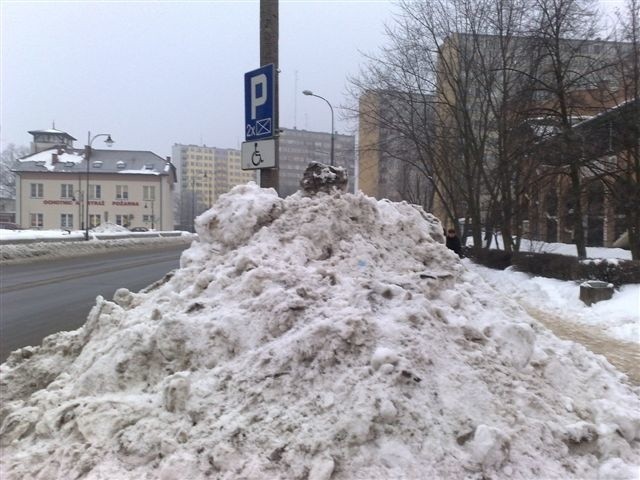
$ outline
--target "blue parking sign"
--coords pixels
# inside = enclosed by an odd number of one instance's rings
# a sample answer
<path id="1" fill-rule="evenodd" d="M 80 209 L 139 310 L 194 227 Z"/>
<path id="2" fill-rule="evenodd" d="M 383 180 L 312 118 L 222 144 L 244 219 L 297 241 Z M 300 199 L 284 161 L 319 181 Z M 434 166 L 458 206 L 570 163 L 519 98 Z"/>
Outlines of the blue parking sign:
<path id="1" fill-rule="evenodd" d="M 245 138 L 248 141 L 273 137 L 275 119 L 273 118 L 275 97 L 274 64 L 270 64 L 245 74 Z"/>

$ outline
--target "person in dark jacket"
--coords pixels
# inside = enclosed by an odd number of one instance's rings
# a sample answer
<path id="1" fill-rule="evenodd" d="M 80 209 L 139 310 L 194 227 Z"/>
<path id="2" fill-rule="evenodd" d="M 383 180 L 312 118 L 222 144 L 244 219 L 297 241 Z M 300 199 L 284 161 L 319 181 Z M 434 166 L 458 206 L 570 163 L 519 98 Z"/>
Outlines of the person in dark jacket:
<path id="1" fill-rule="evenodd" d="M 460 239 L 456 235 L 455 229 L 452 228 L 447 231 L 446 240 L 446 246 L 453 251 L 460 257 L 462 257 L 462 252 Z"/>

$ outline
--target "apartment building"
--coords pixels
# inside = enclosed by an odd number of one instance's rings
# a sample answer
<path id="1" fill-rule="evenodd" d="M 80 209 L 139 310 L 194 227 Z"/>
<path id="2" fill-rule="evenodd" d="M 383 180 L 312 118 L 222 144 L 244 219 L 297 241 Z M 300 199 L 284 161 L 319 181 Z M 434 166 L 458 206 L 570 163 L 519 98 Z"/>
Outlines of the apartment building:
<path id="1" fill-rule="evenodd" d="M 510 115 L 509 129 L 517 126 L 523 132 L 527 124 L 539 138 L 558 133 L 561 119 L 566 116 L 573 125 L 616 105 L 614 92 L 619 87 L 615 62 L 629 45 L 624 43 L 603 41 L 599 39 L 560 39 L 558 56 L 564 64 L 562 83 L 564 105 L 560 105 L 557 96 L 557 58 L 551 56 L 540 40 L 532 37 L 512 37 L 507 44 L 503 38 L 493 35 L 474 35 L 457 33 L 444 40 L 438 62 L 437 83 L 438 125 L 436 135 L 440 144 L 438 150 L 449 155 L 451 163 L 463 165 L 481 161 L 490 167 L 500 154 L 500 139 L 498 132 L 500 121 Z M 448 180 L 441 177 L 440 190 L 453 192 L 448 199 L 434 198 L 434 213 L 444 221 L 453 210 L 462 216 L 469 210 L 464 196 L 454 194 L 461 188 L 470 188 L 461 185 L 458 177 L 453 176 Z M 490 198 L 484 189 L 474 201 L 481 212 L 481 224 L 485 219 Z M 508 85 L 509 99 L 499 113 L 492 109 L 504 99 L 505 85 Z M 507 82 L 502 85 L 496 81 L 496 77 Z M 508 62 L 508 68 L 504 68 L 503 60 Z M 527 141 L 532 142 L 537 139 L 529 137 Z"/>
<path id="2" fill-rule="evenodd" d="M 231 190 L 234 186 L 256 180 L 256 171 L 245 171 L 241 169 L 241 151 L 236 149 L 209 147 L 205 145 L 193 145 L 175 144 L 172 148 L 172 155 L 177 166 L 178 184 L 178 215 L 180 224 L 185 228 L 192 228 L 194 218 L 215 203 L 219 196 Z"/>
<path id="3" fill-rule="evenodd" d="M 359 100 L 359 155 L 358 186 L 365 194 L 380 199 L 384 198 L 394 201 L 407 201 L 430 209 L 433 197 L 433 186 L 427 174 L 429 152 L 418 150 L 417 142 L 408 135 L 410 121 L 406 118 L 420 111 L 424 117 L 420 123 L 420 135 L 431 136 L 434 124 L 431 112 L 431 105 L 435 98 L 431 95 L 412 95 L 405 92 L 386 90 L 368 90 Z"/>
<path id="4" fill-rule="evenodd" d="M 579 140 L 580 148 L 571 153 L 577 157 L 591 160 L 592 167 L 581 170 L 584 187 L 581 197 L 583 208 L 582 221 L 588 246 L 614 246 L 631 228 L 635 233 L 633 237 L 637 243 L 640 229 L 640 219 L 637 214 L 638 180 L 635 168 L 640 148 L 640 99 L 635 98 L 572 126 L 573 136 Z M 552 170 L 543 184 L 532 187 L 529 196 L 527 234 L 529 238 L 551 242 L 571 242 L 573 234 L 572 199 L 570 195 L 570 181 L 565 175 L 557 174 Z M 544 157 L 544 162 L 550 169 L 567 161 L 559 144 L 560 139 L 556 134 L 541 142 L 535 154 Z"/>
<path id="5" fill-rule="evenodd" d="M 145 227 L 160 230 L 170 230 L 174 228 L 172 201 L 176 176 L 170 158 L 164 159 L 150 151 L 86 149 L 73 149 L 73 138 L 68 133 L 53 129 L 46 131 L 30 131 L 34 138 L 31 154 L 18 160 L 17 166 L 13 170 L 16 175 L 16 222 L 24 228 L 41 229 L 86 229 L 87 221 L 90 228 L 108 222 L 127 227 Z M 43 137 L 46 143 L 39 143 Z"/>

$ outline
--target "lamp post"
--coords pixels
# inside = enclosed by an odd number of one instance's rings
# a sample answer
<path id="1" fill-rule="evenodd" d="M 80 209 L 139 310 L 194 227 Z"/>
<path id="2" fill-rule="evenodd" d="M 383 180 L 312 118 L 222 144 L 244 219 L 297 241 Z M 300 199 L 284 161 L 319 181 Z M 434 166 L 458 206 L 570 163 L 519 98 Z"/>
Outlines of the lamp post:
<path id="1" fill-rule="evenodd" d="M 195 177 L 192 177 L 191 181 L 192 205 L 192 233 L 195 233 L 195 194 Z"/>
<path id="2" fill-rule="evenodd" d="M 208 176 L 206 172 L 205 171 L 204 176 L 204 177 L 207 188 L 206 207 L 207 209 L 211 207 L 211 176 Z"/>
<path id="3" fill-rule="evenodd" d="M 72 201 L 77 203 L 79 213 L 78 218 L 79 224 L 78 226 L 80 230 L 84 230 L 83 218 L 84 220 L 84 211 L 83 213 L 84 205 L 84 193 L 81 189 L 73 191 Z M 78 182 L 81 183 L 81 181 Z"/>
<path id="4" fill-rule="evenodd" d="M 106 133 L 97 134 L 92 137 L 90 131 L 88 133 L 88 142 L 85 148 L 85 159 L 87 167 L 86 176 L 85 206 L 85 240 L 88 241 L 89 239 L 89 187 L 90 165 L 91 145 L 95 139 L 102 136 L 106 136 L 107 138 L 105 142 L 109 148 L 112 146 L 114 142 L 111 138 L 111 135 Z"/>
<path id="5" fill-rule="evenodd" d="M 319 98 L 323 100 L 328 104 L 331 111 L 331 142 L 330 159 L 330 163 L 332 167 L 334 164 L 334 145 L 335 141 L 334 124 L 334 111 L 332 106 L 330 102 L 325 98 L 316 94 L 309 90 L 304 90 L 302 93 L 307 96 L 313 96 Z"/>
<path id="6" fill-rule="evenodd" d="M 153 198 L 150 200 L 151 206 L 151 229 L 154 230 L 155 228 L 155 217 L 154 208 L 155 198 Z M 149 204 L 145 203 L 145 207 L 143 208 L 147 209 Z"/>

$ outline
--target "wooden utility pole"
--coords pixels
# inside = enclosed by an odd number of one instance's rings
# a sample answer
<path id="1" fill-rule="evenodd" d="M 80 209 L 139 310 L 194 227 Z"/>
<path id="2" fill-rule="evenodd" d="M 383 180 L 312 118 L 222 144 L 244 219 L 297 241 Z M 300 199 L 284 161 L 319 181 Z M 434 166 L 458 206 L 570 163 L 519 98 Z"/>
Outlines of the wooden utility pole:
<path id="1" fill-rule="evenodd" d="M 260 0 L 260 67 L 270 64 L 274 65 L 275 96 L 273 110 L 273 118 L 272 122 L 275 141 L 275 168 L 260 170 L 260 186 L 264 188 L 273 188 L 279 191 L 279 97 L 278 51 L 279 33 L 279 0 Z"/>

